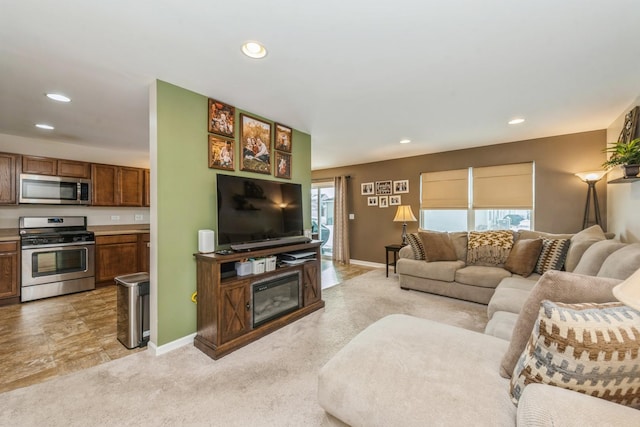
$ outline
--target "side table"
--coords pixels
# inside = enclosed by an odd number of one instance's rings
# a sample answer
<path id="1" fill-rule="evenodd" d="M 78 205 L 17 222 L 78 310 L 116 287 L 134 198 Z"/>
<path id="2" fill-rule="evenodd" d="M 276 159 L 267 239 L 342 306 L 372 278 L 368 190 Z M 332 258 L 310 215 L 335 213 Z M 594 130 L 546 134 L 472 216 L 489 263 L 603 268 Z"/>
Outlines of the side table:
<path id="1" fill-rule="evenodd" d="M 394 273 L 396 273 L 396 265 L 398 257 L 398 251 L 405 245 L 399 244 L 393 244 L 387 245 L 385 247 L 386 252 L 385 253 L 386 263 L 385 261 L 386 267 L 386 277 L 390 276 L 389 275 L 389 267 L 391 264 L 394 268 Z M 389 254 L 393 252 L 393 263 L 389 264 Z"/>

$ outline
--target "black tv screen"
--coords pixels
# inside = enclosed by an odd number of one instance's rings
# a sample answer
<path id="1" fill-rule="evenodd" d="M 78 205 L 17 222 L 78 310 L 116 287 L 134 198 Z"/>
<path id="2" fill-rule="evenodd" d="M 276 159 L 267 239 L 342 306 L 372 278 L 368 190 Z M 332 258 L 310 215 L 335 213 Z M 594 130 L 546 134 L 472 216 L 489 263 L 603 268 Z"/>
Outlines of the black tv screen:
<path id="1" fill-rule="evenodd" d="M 255 242 L 286 237 L 300 236 L 304 234 L 302 195 L 302 188 L 300 184 L 218 174 L 217 179 L 218 246 L 242 243 Z"/>

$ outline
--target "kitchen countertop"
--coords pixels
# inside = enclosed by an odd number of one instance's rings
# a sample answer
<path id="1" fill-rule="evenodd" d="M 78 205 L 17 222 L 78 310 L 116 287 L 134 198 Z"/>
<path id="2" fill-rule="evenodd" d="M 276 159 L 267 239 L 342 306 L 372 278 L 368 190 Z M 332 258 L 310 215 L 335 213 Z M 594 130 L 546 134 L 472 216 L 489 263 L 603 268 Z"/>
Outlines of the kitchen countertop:
<path id="1" fill-rule="evenodd" d="M 105 225 L 87 226 L 88 230 L 94 232 L 96 236 L 113 235 L 125 234 L 129 234 L 150 233 L 150 224 L 121 224 L 119 225 Z"/>
<path id="2" fill-rule="evenodd" d="M 19 230 L 16 228 L 8 228 L 6 229 L 0 229 L 0 242 L 3 241 L 16 241 L 20 240 L 19 234 Z"/>

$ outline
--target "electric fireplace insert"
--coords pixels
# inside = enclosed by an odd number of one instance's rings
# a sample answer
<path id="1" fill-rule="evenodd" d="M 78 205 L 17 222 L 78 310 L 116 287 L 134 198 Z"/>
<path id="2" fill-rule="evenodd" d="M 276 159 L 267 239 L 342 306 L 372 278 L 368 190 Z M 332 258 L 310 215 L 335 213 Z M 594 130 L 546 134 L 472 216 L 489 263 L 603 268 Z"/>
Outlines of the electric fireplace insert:
<path id="1" fill-rule="evenodd" d="M 254 328 L 298 309 L 302 306 L 300 287 L 300 272 L 293 272 L 277 276 L 271 277 L 265 280 L 252 284 L 253 316 L 253 326 Z"/>

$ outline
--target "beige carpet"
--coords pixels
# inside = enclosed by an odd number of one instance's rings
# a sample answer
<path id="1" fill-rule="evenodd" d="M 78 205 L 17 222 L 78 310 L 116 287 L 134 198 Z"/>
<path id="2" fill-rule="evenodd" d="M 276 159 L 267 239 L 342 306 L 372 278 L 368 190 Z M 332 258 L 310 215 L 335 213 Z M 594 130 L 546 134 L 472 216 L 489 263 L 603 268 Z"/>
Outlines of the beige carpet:
<path id="1" fill-rule="evenodd" d="M 325 309 L 312 314 L 216 361 L 209 358 L 190 345 L 158 357 L 143 352 L 33 386 L 0 394 L 0 426 L 89 426 L 93 425 L 142 426 L 314 426 L 332 425 L 317 403 L 317 370 L 357 333 L 376 320 L 392 313 L 406 313 L 480 331 L 486 323 L 486 306 L 413 291 L 399 290 L 397 275 L 385 279 L 384 270 L 375 270 L 324 291 Z"/>

